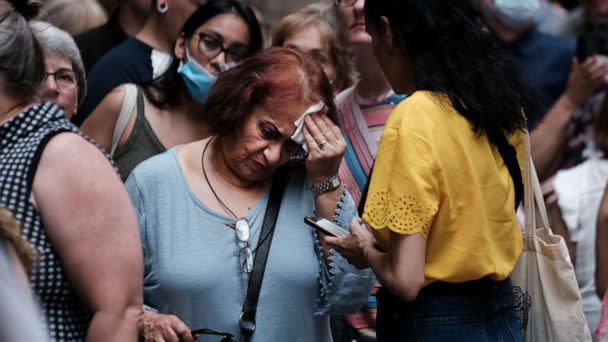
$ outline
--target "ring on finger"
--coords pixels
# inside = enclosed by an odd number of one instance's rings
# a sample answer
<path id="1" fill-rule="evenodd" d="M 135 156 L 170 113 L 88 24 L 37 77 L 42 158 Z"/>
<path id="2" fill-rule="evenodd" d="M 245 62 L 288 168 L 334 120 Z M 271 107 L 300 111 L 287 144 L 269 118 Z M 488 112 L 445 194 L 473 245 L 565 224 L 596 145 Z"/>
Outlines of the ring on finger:
<path id="1" fill-rule="evenodd" d="M 326 146 L 327 145 L 327 141 L 325 139 L 321 139 L 318 143 L 319 149 L 323 150 Z"/>

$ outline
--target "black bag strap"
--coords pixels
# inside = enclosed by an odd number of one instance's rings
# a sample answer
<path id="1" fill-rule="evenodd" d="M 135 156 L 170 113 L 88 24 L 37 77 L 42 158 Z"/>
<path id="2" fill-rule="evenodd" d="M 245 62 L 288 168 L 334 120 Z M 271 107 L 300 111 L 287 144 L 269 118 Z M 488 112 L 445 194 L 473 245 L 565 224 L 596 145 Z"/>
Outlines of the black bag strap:
<path id="1" fill-rule="evenodd" d="M 494 128 L 495 129 L 488 129 L 487 135 L 490 140 L 497 148 L 508 170 L 514 184 L 515 198 L 515 209 L 516 211 L 523 198 L 524 187 L 523 186 L 523 179 L 515 148 L 509 143 L 504 133 L 499 130 Z"/>
<path id="2" fill-rule="evenodd" d="M 239 321 L 239 325 L 242 336 L 241 340 L 245 342 L 249 342 L 256 328 L 256 314 L 257 306 L 266 264 L 272 241 L 279 211 L 282 200 L 286 179 L 286 169 L 276 171 L 273 181 L 270 192 L 262 228 L 255 255 L 253 269 L 249 277 L 247 294 Z"/>

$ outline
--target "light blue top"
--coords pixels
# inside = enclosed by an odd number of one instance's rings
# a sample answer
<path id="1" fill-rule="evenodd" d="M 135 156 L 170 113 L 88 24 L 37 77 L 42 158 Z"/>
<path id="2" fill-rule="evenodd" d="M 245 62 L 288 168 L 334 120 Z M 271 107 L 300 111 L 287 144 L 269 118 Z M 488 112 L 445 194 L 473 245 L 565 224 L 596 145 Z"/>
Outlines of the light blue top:
<path id="1" fill-rule="evenodd" d="M 197 198 L 188 185 L 177 160 L 175 147 L 140 164 L 127 179 L 126 186 L 136 209 L 141 230 L 145 264 L 144 303 L 160 311 L 176 315 L 192 329 L 209 328 L 225 331 L 240 337 L 238 321 L 246 294 L 248 276 L 242 272 L 238 263 L 238 246 L 234 229 L 227 227 L 225 223 L 234 222 L 230 217 L 209 209 Z M 314 213 L 314 201 L 303 172 L 294 171 L 289 177 L 281 206 L 259 298 L 253 342 L 284 341 L 317 342 L 332 341 L 329 325 L 328 313 L 354 312 L 364 304 L 373 281 L 371 269 L 360 271 L 350 265 L 336 251 L 331 252 L 329 268 L 325 266 L 316 232 L 303 222 L 303 218 Z M 256 248 L 269 195 L 268 191 L 246 216 L 251 228 L 250 247 Z M 345 193 L 336 211 L 335 221 L 344 228 L 357 213 L 350 195 Z M 205 337 L 204 341 L 219 341 L 221 338 Z"/>

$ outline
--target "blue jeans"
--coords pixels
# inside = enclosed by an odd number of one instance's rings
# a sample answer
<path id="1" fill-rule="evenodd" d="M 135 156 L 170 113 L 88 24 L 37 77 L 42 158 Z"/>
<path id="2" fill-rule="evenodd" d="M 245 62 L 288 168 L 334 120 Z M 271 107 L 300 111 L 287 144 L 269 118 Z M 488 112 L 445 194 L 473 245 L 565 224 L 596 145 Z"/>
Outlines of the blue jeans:
<path id="1" fill-rule="evenodd" d="M 377 336 L 379 342 L 430 341 L 490 341 L 494 342 L 505 341 L 523 341 L 519 323 L 516 316 L 512 288 L 510 281 L 495 281 L 485 278 L 481 280 L 458 284 L 434 283 L 422 289 L 417 299 L 413 302 L 405 302 L 391 294 L 385 287 L 378 292 Z"/>

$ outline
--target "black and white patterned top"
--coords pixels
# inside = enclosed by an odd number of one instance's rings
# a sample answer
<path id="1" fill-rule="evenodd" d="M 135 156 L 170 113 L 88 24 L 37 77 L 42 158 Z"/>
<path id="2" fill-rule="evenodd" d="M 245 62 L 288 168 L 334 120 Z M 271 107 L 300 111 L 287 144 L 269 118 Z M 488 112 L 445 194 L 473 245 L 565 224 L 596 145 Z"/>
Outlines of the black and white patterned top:
<path id="1" fill-rule="evenodd" d="M 30 200 L 31 190 L 38 163 L 45 145 L 55 134 L 62 132 L 74 132 L 80 134 L 77 128 L 66 119 L 64 114 L 54 103 L 48 102 L 33 107 L 0 126 L 0 204 L 10 209 L 22 226 L 22 237 L 31 243 L 36 249 L 39 255 L 39 262 L 30 274 L 30 284 L 41 305 L 45 323 L 52 341 L 84 341 L 91 317 L 85 306 L 80 302 L 68 280 L 61 262 L 47 236 L 39 213 Z"/>

